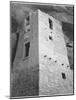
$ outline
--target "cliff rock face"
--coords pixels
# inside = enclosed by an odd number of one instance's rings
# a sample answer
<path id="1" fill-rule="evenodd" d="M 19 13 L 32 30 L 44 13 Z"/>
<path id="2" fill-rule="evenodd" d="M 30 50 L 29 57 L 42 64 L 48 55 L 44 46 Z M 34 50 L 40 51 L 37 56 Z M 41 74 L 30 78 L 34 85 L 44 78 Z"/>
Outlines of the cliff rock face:
<path id="1" fill-rule="evenodd" d="M 73 72 L 71 71 L 69 65 L 70 67 L 68 59 L 67 52 L 66 44 L 64 39 L 64 35 L 62 31 L 62 26 L 60 22 L 47 14 L 44 13 L 39 10 L 38 11 L 38 19 L 39 23 L 38 21 L 39 29 L 39 95 L 56 95 L 69 94 L 73 93 Z"/>

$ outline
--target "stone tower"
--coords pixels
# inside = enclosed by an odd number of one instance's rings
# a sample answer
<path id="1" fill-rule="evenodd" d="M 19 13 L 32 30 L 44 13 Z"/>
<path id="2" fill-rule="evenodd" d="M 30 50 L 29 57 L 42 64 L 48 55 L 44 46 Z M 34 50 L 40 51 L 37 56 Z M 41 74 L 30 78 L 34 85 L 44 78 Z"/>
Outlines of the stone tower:
<path id="1" fill-rule="evenodd" d="M 60 22 L 51 16 L 39 10 L 35 11 L 37 12 L 30 13 L 30 25 L 31 26 L 27 25 L 25 30 L 28 30 L 20 34 L 17 50 L 16 56 L 14 62 L 14 68 L 19 66 L 24 68 L 27 67 L 28 69 L 32 68 L 38 69 L 37 75 L 38 74 L 36 78 L 34 78 L 35 76 L 34 77 L 33 75 L 33 79 L 37 80 L 37 86 L 39 91 L 38 91 L 40 96 L 47 96 L 59 95 L 72 94 L 73 92 L 73 72 L 70 70 L 69 65 L 70 67 L 67 54 L 67 50 L 65 42 L 63 33 L 62 28 L 61 22 Z M 31 74 L 30 75 L 31 77 Z"/>

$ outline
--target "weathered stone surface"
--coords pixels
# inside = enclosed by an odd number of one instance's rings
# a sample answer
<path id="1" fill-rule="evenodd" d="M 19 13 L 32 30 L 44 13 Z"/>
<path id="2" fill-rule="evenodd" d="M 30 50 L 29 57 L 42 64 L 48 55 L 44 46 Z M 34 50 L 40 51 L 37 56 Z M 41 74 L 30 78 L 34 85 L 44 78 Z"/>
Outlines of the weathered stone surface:
<path id="1" fill-rule="evenodd" d="M 40 64 L 39 69 L 39 95 L 48 95 L 50 96 L 55 95 L 59 95 L 72 94 L 73 92 L 73 73 L 68 66 L 70 66 L 69 64 L 69 60 L 68 60 L 66 44 L 64 39 L 64 35 L 63 35 L 61 23 L 57 20 L 47 14 L 44 13 L 39 10 L 38 12 L 39 20 L 38 18 L 39 24 L 39 66 Z M 53 27 L 51 30 L 49 27 L 49 20 L 48 22 L 49 17 L 52 22 Z M 49 34 L 52 38 L 51 41 L 49 38 Z M 46 57 L 44 56 L 47 55 Z M 50 58 L 52 59 L 49 59 Z"/>
<path id="2" fill-rule="evenodd" d="M 39 56 L 38 47 L 38 18 L 37 14 L 38 16 L 37 12 L 34 14 L 32 14 L 30 20 L 31 18 L 30 27 L 30 31 L 26 31 L 29 26 L 29 25 L 24 27 L 27 27 L 23 29 L 25 29 L 25 30 L 20 32 L 19 39 L 16 52 L 15 58 L 13 64 L 13 73 L 11 75 L 11 85 L 12 83 L 11 88 L 12 88 L 11 95 L 11 96 L 15 97 L 22 96 L 32 96 L 36 95 L 35 96 L 39 95 L 39 58 L 38 54 Z M 29 47 L 29 51 L 27 55 L 27 53 Z M 30 44 L 28 47 L 28 43 Z"/>

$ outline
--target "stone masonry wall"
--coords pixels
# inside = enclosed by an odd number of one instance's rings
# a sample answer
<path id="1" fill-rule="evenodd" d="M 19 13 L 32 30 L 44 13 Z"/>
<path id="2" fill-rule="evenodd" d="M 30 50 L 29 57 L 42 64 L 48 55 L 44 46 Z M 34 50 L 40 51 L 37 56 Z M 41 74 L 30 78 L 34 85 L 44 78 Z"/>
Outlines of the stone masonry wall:
<path id="1" fill-rule="evenodd" d="M 61 23 L 57 20 L 45 13 L 40 11 L 41 10 L 38 10 L 39 32 L 39 95 L 60 95 L 64 94 L 62 95 L 73 93 L 73 74 L 69 67 L 70 66 L 69 63 L 67 55 L 67 51 L 64 39 L 64 35 L 63 35 Z"/>

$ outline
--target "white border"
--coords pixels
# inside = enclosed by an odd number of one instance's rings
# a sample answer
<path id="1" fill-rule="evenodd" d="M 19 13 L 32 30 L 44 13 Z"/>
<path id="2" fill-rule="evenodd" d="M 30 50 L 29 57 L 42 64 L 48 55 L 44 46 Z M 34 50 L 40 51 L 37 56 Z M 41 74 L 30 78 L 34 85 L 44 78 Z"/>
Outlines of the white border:
<path id="1" fill-rule="evenodd" d="M 9 74 L 10 76 L 10 57 L 9 59 L 10 55 L 9 53 L 10 51 L 10 39 L 9 41 L 10 37 L 10 19 L 9 21 L 10 17 L 10 12 L 9 14 L 10 8 L 10 0 L 1 0 L 0 3 L 0 100 L 5 100 L 9 99 L 9 85 L 10 81 L 9 78 L 10 80 Z M 50 3 L 65 4 L 73 4 L 75 5 L 74 9 L 75 7 L 75 14 L 74 21 L 76 25 L 76 19 L 75 21 L 76 15 L 76 0 L 15 0 L 17 1 L 36 2 L 46 3 Z M 28 98 L 31 100 L 35 99 L 36 100 L 47 100 L 45 99 L 49 100 L 51 99 L 56 100 L 54 99 L 59 100 L 68 100 L 66 99 L 73 100 L 71 99 L 75 100 L 76 99 L 76 95 L 72 96 L 65 96 L 49 97 L 33 98 Z M 74 70 L 75 74 L 74 76 L 76 76 L 76 70 L 75 66 L 76 64 L 74 65 L 75 71 Z M 76 46 L 76 40 L 75 41 L 75 48 Z M 75 86 L 75 93 L 76 91 L 76 85 Z M 75 28 L 74 34 L 75 34 L 76 30 Z M 73 36 L 75 36 L 74 38 L 76 39 L 76 35 Z M 76 54 L 74 57 L 76 58 Z M 76 84 L 76 81 L 75 82 L 74 84 Z"/>

